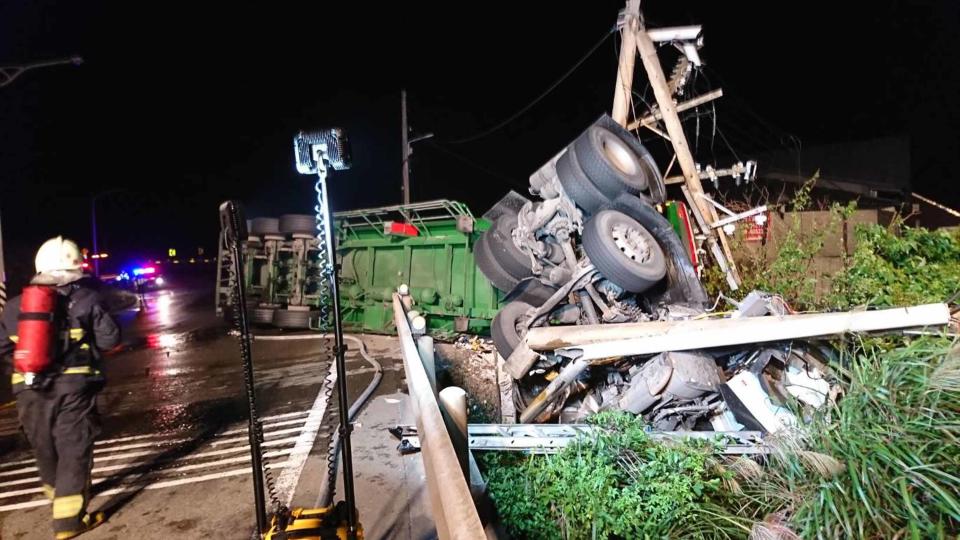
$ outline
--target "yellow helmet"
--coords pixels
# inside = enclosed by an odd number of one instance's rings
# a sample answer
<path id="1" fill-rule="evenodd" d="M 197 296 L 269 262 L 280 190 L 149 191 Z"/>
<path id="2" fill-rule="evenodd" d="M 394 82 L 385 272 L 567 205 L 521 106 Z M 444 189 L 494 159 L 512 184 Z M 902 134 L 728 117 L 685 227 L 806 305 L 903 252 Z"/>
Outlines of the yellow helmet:
<path id="1" fill-rule="evenodd" d="M 35 259 L 35 264 L 37 273 L 46 273 L 61 270 L 82 270 L 82 262 L 80 252 L 76 243 L 61 236 L 46 241 L 39 249 Z"/>

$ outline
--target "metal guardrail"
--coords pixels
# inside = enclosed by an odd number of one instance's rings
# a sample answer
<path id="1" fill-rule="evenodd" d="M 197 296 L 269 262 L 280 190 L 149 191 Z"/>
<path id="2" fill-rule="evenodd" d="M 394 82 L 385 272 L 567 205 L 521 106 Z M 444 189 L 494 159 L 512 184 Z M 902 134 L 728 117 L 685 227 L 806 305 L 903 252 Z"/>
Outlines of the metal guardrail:
<path id="1" fill-rule="evenodd" d="M 394 317 L 400 342 L 409 394 L 418 430 L 426 480 L 438 536 L 442 539 L 485 540 L 484 529 L 457 456 L 411 332 L 404 307 L 398 294 L 393 294 Z"/>
<path id="2" fill-rule="evenodd" d="M 470 450 L 485 451 L 515 451 L 539 454 L 556 453 L 579 438 L 592 436 L 599 428 L 593 425 L 575 424 L 469 424 L 468 429 L 468 441 Z M 760 432 L 754 431 L 723 432 L 705 431 L 701 432 L 687 431 L 651 431 L 647 433 L 653 440 L 679 440 L 691 438 L 722 441 L 720 453 L 730 455 L 765 454 L 770 452 L 770 448 L 763 443 Z"/>

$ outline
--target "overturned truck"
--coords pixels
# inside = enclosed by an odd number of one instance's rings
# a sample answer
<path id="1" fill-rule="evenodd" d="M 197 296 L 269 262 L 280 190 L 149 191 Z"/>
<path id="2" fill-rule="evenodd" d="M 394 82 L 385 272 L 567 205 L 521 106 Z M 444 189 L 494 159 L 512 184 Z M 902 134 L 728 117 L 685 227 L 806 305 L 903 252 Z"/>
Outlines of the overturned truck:
<path id="1" fill-rule="evenodd" d="M 663 179 L 650 154 L 635 137 L 604 115 L 529 178 L 532 201 L 512 191 L 484 216 L 492 222 L 475 246 L 476 265 L 504 295 L 504 304 L 492 322 L 491 333 L 505 373 L 513 379 L 512 391 L 501 398 L 514 406 L 520 423 L 576 423 L 601 410 L 620 410 L 643 416 L 653 429 L 662 431 L 691 430 L 774 432 L 797 421 L 797 409 L 806 415 L 836 398 L 836 382 L 830 370 L 833 350 L 822 338 L 857 330 L 867 331 L 945 323 L 948 316 L 945 306 L 934 305 L 912 311 L 890 310 L 884 313 L 796 315 L 783 298 L 755 291 L 737 304 L 730 318 L 718 318 L 696 271 L 689 225 L 673 223 L 660 212 L 667 202 Z"/>

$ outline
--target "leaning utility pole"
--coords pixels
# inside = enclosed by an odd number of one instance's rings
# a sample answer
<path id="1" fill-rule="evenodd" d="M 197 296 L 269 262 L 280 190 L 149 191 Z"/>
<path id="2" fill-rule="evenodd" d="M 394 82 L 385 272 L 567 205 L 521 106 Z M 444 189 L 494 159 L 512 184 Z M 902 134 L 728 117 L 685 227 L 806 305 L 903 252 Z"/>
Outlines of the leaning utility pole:
<path id="1" fill-rule="evenodd" d="M 688 189 L 692 199 L 690 203 L 696 205 L 700 212 L 707 222 L 706 230 L 702 230 L 717 259 L 719 254 L 714 243 L 718 241 L 726 261 L 718 260 L 722 268 L 725 262 L 732 279 L 730 284 L 735 288 L 739 285 L 740 279 L 733 261 L 733 256 L 724 233 L 711 227 L 718 219 L 715 207 L 703 197 L 704 192 L 694 160 L 686 139 L 680 119 L 653 43 L 645 28 L 641 26 L 635 33 L 637 47 L 651 86 L 653 90 L 664 122 L 669 135 Z"/>
<path id="2" fill-rule="evenodd" d="M 716 210 L 705 195 L 697 167 L 687 142 L 673 97 L 659 60 L 653 38 L 645 27 L 640 14 L 638 0 L 627 0 L 622 21 L 618 21 L 622 28 L 622 42 L 612 115 L 613 119 L 625 127 L 644 125 L 648 127 L 645 122 L 629 124 L 628 119 L 635 55 L 638 51 L 658 106 L 655 116 L 663 120 L 667 133 L 657 132 L 669 138 L 684 177 L 684 193 L 697 220 L 710 252 L 727 277 L 728 283 L 734 290 L 738 288 L 740 281 L 725 234 L 714 226 L 718 221 Z M 653 30 L 657 35 L 657 41 L 683 41 L 685 35 L 690 33 L 699 34 L 699 26 Z M 684 51 L 690 48 L 685 43 Z"/>
<path id="3" fill-rule="evenodd" d="M 639 26 L 639 8 L 640 0 L 627 0 L 623 23 L 623 31 L 619 56 L 617 77 L 612 114 L 612 118 L 621 125 L 626 126 L 628 118 L 632 96 L 632 84 L 635 68 L 636 45 L 635 34 Z"/>
<path id="4" fill-rule="evenodd" d="M 407 109 L 406 104 L 406 93 L 405 89 L 401 91 L 401 112 L 402 134 L 402 175 L 403 181 L 402 192 L 404 205 L 410 205 L 410 200 L 409 162 L 410 150 L 408 140 Z"/>

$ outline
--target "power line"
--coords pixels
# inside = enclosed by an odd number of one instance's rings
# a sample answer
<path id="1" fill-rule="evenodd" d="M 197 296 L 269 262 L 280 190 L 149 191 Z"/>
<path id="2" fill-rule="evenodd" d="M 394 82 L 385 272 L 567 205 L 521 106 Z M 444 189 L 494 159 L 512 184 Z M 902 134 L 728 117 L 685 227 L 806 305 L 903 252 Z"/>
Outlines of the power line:
<path id="1" fill-rule="evenodd" d="M 498 179 L 507 181 L 511 185 L 516 184 L 516 179 L 507 176 L 489 169 L 482 165 L 458 153 L 444 147 L 434 140 L 428 140 L 426 145 L 447 154 L 452 157 L 475 168 L 476 169 Z"/>
<path id="2" fill-rule="evenodd" d="M 565 80 L 584 62 L 617 30 L 614 28 L 605 33 L 599 41 L 569 69 L 557 80 L 542 93 L 531 102 L 503 121 L 484 131 L 474 135 L 450 141 L 445 141 L 451 144 L 461 144 L 471 142 L 487 136 L 497 131 L 515 120 L 534 106 L 547 96 Z"/>

